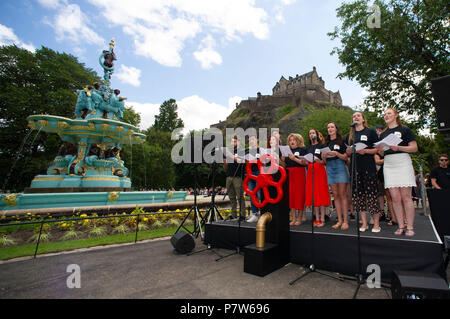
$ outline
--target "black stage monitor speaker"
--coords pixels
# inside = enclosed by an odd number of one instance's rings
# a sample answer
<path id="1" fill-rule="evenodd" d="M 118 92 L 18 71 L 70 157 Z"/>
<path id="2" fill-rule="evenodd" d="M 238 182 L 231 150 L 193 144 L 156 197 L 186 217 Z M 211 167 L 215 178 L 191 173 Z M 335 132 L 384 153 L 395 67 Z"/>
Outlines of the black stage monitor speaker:
<path id="1" fill-rule="evenodd" d="M 443 132 L 450 132 L 450 75 L 449 75 L 431 80 L 432 84 L 432 92 L 435 103 L 436 114 L 437 116 L 438 129 Z"/>
<path id="2" fill-rule="evenodd" d="M 195 245 L 194 239 L 193 239 L 191 235 L 183 231 L 179 231 L 172 236 L 171 241 L 171 242 L 173 246 L 176 251 L 182 254 L 185 254 L 190 252 L 194 249 Z"/>
<path id="3" fill-rule="evenodd" d="M 425 273 L 409 271 L 393 271 L 391 286 L 392 298 L 395 299 L 450 299 L 450 292 L 448 284 L 443 278 L 436 274 L 432 273 Z"/>

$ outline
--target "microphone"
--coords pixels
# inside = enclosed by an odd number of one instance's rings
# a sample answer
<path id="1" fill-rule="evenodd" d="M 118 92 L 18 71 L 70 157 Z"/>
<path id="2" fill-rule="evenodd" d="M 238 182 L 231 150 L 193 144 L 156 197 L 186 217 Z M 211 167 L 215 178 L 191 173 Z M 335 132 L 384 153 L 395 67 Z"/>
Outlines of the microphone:
<path id="1" fill-rule="evenodd" d="M 350 126 L 350 127 L 354 127 L 358 125 L 359 123 L 360 122 L 357 121 L 353 122 Z"/>
<path id="2" fill-rule="evenodd" d="M 312 137 L 312 141 L 315 141 L 317 137 L 316 138 L 316 134 L 313 134 Z"/>

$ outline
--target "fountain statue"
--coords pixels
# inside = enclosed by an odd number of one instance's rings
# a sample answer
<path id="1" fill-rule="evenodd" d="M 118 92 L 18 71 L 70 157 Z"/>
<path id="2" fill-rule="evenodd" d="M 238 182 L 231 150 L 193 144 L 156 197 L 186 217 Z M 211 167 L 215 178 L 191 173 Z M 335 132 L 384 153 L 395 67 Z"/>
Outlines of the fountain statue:
<path id="1" fill-rule="evenodd" d="M 159 203 L 169 201 L 184 201 L 188 192 L 176 192 L 172 195 L 168 192 L 137 192 L 133 191 L 128 169 L 120 156 L 123 145 L 141 144 L 144 140 L 146 135 L 140 133 L 138 128 L 123 121 L 125 98 L 121 96 L 118 89 L 111 89 L 111 77 L 114 71 L 114 62 L 117 58 L 114 52 L 114 39 L 109 43 L 109 50 L 104 50 L 99 57 L 99 62 L 104 71 L 103 80 L 81 89 L 75 91 L 77 98 L 74 115 L 75 119 L 49 115 L 34 115 L 27 117 L 28 125 L 31 129 L 58 134 L 63 143 L 45 175 L 37 175 L 23 194 L 4 194 L 0 203 L 0 213 L 5 210 L 55 207 L 74 207 L 104 205 Z"/>
<path id="2" fill-rule="evenodd" d="M 121 91 L 111 89 L 110 84 L 111 76 L 114 71 L 114 61 L 116 57 L 114 50 L 114 40 L 111 40 L 109 50 L 104 50 L 98 60 L 104 71 L 103 81 L 76 91 L 78 97 L 75 108 L 75 119 L 71 119 L 48 115 L 35 115 L 28 117 L 28 123 L 30 128 L 58 134 L 63 142 L 60 151 L 47 171 L 47 175 L 39 175 L 35 177 L 26 192 L 73 191 L 92 191 L 125 190 L 131 188 L 131 182 L 128 175 L 128 171 L 120 157 L 121 146 L 125 144 L 138 144 L 144 141 L 145 135 L 138 132 L 138 127 L 122 122 L 124 109 L 124 98 L 119 95 Z"/>

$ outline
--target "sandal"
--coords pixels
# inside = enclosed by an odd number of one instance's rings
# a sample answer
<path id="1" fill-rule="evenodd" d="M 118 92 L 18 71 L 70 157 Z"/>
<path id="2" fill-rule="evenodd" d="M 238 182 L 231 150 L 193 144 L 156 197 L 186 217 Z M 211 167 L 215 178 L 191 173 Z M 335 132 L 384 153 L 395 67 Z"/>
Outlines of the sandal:
<path id="1" fill-rule="evenodd" d="M 403 228 L 398 228 L 394 234 L 395 235 L 402 235 L 404 233 L 405 229 Z"/>
<path id="2" fill-rule="evenodd" d="M 348 223 L 344 223 L 346 222 L 342 223 L 341 230 L 345 230 L 344 231 L 349 229 L 349 227 Z"/>
<path id="3" fill-rule="evenodd" d="M 297 220 L 294 224 L 296 226 L 298 226 L 302 224 L 302 221 L 301 220 Z"/>
<path id="4" fill-rule="evenodd" d="M 369 226 L 365 227 L 362 227 L 362 225 L 359 229 L 360 232 L 364 232 L 369 229 Z"/>
<path id="5" fill-rule="evenodd" d="M 411 237 L 415 235 L 415 233 L 413 229 L 407 229 L 405 233 L 405 236 Z"/>
<path id="6" fill-rule="evenodd" d="M 333 229 L 337 229 L 341 227 L 343 223 L 341 222 L 339 222 L 332 226 Z"/>
<path id="7" fill-rule="evenodd" d="M 316 228 L 317 227 L 324 227 L 325 223 L 322 221 L 318 221 Z"/>
<path id="8" fill-rule="evenodd" d="M 295 219 L 293 220 L 288 224 L 291 226 L 295 225 L 296 221 Z"/>

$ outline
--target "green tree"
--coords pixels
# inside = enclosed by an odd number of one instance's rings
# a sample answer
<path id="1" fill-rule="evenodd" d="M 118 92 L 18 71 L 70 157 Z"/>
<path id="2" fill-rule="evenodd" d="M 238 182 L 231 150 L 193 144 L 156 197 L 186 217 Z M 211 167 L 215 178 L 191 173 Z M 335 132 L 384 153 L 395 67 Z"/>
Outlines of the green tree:
<path id="1" fill-rule="evenodd" d="M 123 117 L 122 121 L 138 127 L 141 122 L 141 118 L 140 113 L 136 112 L 131 105 L 130 107 L 125 106 L 124 111 Z"/>
<path id="2" fill-rule="evenodd" d="M 431 88 L 431 79 L 450 74 L 449 51 L 450 46 L 449 7 L 448 1 L 442 0 L 393 0 L 375 1 L 375 5 L 380 9 L 380 28 L 369 25 L 371 1 L 365 0 L 357 0 L 342 4 L 337 10 L 337 17 L 342 21 L 341 25 L 328 34 L 331 38 L 340 40 L 341 46 L 333 49 L 332 54 L 336 54 L 346 70 L 338 75 L 341 79 L 345 77 L 356 81 L 370 92 L 365 101 L 366 105 L 370 106 L 377 110 L 382 110 L 389 106 L 394 107 L 409 114 L 417 115 L 418 124 L 423 127 L 428 123 L 435 123 L 435 112 Z"/>
<path id="3" fill-rule="evenodd" d="M 174 98 L 163 102 L 160 107 L 159 114 L 155 116 L 154 127 L 157 130 L 168 132 L 172 132 L 174 130 L 178 128 L 183 128 L 184 124 L 182 120 L 178 116 L 177 111 L 178 107 Z"/>
<path id="4" fill-rule="evenodd" d="M 4 188 L 13 191 L 19 191 L 29 185 L 34 175 L 45 172 L 49 164 L 57 154 L 60 141 L 57 136 L 40 132 L 31 132 L 27 125 L 27 116 L 35 114 L 49 114 L 67 117 L 73 117 L 76 100 L 74 90 L 82 88 L 100 80 L 97 74 L 82 63 L 74 56 L 56 52 L 48 48 L 43 47 L 33 53 L 13 45 L 0 47 L 0 182 Z M 4 183 L 8 178 L 8 183 Z"/>
<path id="5" fill-rule="evenodd" d="M 331 122 L 335 122 L 339 128 L 343 138 L 349 131 L 352 118 L 353 110 L 346 108 L 328 107 L 326 108 L 321 108 L 313 109 L 309 115 L 302 120 L 299 124 L 297 131 L 299 131 L 305 141 L 306 146 L 308 143 L 308 133 L 310 129 L 314 128 L 321 132 L 325 138 L 327 134 L 327 123 Z"/>

